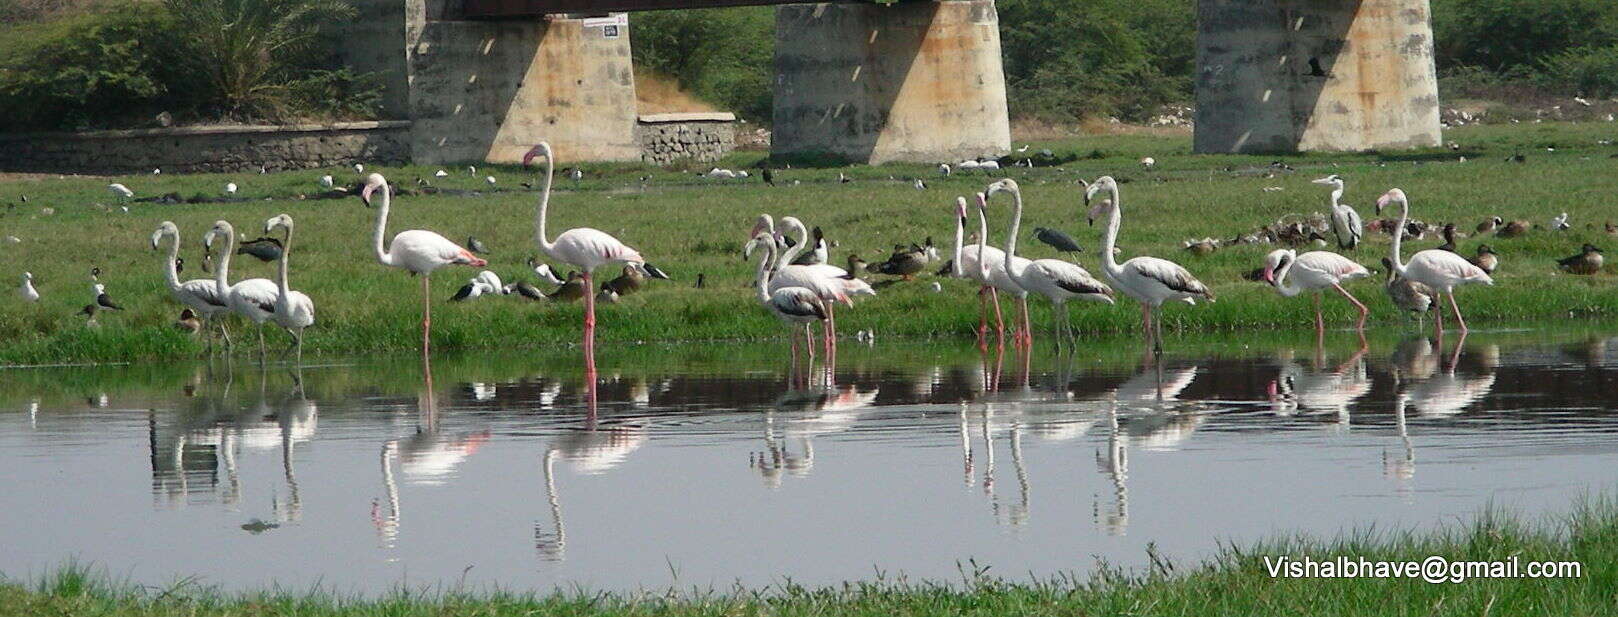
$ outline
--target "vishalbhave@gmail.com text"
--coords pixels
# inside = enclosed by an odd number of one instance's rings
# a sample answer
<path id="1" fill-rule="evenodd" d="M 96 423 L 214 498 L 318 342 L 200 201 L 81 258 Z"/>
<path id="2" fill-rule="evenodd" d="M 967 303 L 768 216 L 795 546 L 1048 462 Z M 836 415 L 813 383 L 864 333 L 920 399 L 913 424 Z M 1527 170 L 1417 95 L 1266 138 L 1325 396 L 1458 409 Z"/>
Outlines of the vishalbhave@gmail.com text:
<path id="1" fill-rule="evenodd" d="M 1458 583 L 1475 578 L 1582 578 L 1583 564 L 1576 561 L 1524 561 L 1515 556 L 1503 560 L 1489 561 L 1453 561 L 1441 556 L 1431 556 L 1419 561 L 1383 561 L 1343 556 L 1328 559 L 1282 556 L 1263 556 L 1265 566 L 1271 578 L 1418 578 L 1430 583 Z"/>

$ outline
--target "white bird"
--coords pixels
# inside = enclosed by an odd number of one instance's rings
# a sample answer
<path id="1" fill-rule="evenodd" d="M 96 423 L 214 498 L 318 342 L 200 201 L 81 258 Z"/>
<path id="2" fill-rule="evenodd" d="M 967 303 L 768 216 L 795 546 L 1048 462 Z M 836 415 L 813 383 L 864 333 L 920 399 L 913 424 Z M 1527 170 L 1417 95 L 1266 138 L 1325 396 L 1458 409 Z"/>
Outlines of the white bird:
<path id="1" fill-rule="evenodd" d="M 358 173 L 364 173 L 364 168 L 363 164 L 357 163 L 353 165 L 354 172 Z"/>
<path id="2" fill-rule="evenodd" d="M 159 168 L 154 168 L 152 172 L 152 175 L 160 175 L 161 173 L 161 169 Z"/>
<path id="3" fill-rule="evenodd" d="M 1340 176 L 1334 174 L 1324 178 L 1313 180 L 1313 183 L 1332 187 L 1331 200 L 1331 215 L 1330 224 L 1340 249 L 1351 250 L 1356 248 L 1362 239 L 1364 227 L 1360 215 L 1351 207 L 1339 201 L 1345 190 L 1344 182 Z"/>
<path id="4" fill-rule="evenodd" d="M 956 278 L 967 278 L 979 282 L 980 312 L 980 324 L 978 332 L 980 345 L 986 345 L 988 304 L 992 300 L 995 311 L 997 333 L 1003 338 L 1004 326 L 998 293 L 1002 291 L 1019 296 L 1027 295 L 1005 271 L 1003 253 L 998 249 L 986 245 L 987 229 L 985 210 L 986 196 L 978 192 L 978 212 L 980 223 L 977 245 L 962 247 L 967 205 L 965 197 L 957 197 L 955 249 L 952 274 Z M 1015 256 L 1013 260 L 1025 260 Z"/>
<path id="5" fill-rule="evenodd" d="M 967 159 L 959 162 L 956 166 L 956 168 L 963 171 L 976 170 L 980 168 L 980 162 L 974 159 Z"/>
<path id="6" fill-rule="evenodd" d="M 280 255 L 277 281 L 278 297 L 274 307 L 273 319 L 293 337 L 298 359 L 301 364 L 301 352 L 304 329 L 315 323 L 315 305 L 305 293 L 289 289 L 288 274 L 294 224 L 290 216 L 283 213 L 266 220 L 264 234 L 269 235 L 276 227 L 285 231 Z"/>
<path id="7" fill-rule="evenodd" d="M 823 325 L 825 329 L 823 333 L 829 353 L 835 345 L 836 335 L 835 302 L 841 302 L 852 307 L 851 295 L 876 295 L 875 289 L 842 268 L 828 264 L 797 265 L 792 263 L 803 250 L 810 246 L 809 235 L 806 226 L 795 217 L 788 216 L 781 219 L 781 225 L 789 231 L 796 231 L 798 238 L 797 244 L 781 253 L 775 264 L 771 285 L 772 290 L 783 287 L 802 287 L 815 291 L 825 304 L 828 316 Z M 777 241 L 777 247 L 782 248 L 785 241 Z M 760 225 L 764 224 L 765 217 L 760 217 Z M 756 225 L 754 234 L 761 230 Z"/>
<path id="8" fill-rule="evenodd" d="M 406 230 L 395 235 L 390 245 L 384 247 L 383 242 L 391 201 L 391 189 L 383 175 L 372 173 L 360 195 L 369 206 L 373 192 L 381 191 L 380 206 L 373 234 L 374 254 L 377 261 L 383 265 L 400 268 L 422 276 L 423 306 L 422 332 L 423 336 L 423 355 L 428 354 L 430 339 L 430 275 L 436 269 L 449 265 L 458 264 L 484 268 L 487 262 L 437 233 L 425 230 Z"/>
<path id="9" fill-rule="evenodd" d="M 1570 225 L 1568 221 L 1569 216 L 1567 212 L 1562 212 L 1561 214 L 1551 219 L 1549 225 L 1551 229 L 1560 231 L 1570 229 Z"/>
<path id="10" fill-rule="evenodd" d="M 334 187 L 334 178 L 330 175 L 324 175 L 319 179 L 319 183 L 321 187 L 326 189 L 330 189 Z"/>
<path id="11" fill-rule="evenodd" d="M 719 168 L 715 167 L 705 174 L 706 177 L 712 179 L 733 179 L 737 177 L 736 173 L 731 170 Z"/>
<path id="12" fill-rule="evenodd" d="M 914 180 L 913 186 L 918 190 L 925 190 L 926 186 L 924 182 L 919 178 Z"/>
<path id="13" fill-rule="evenodd" d="M 573 168 L 568 172 L 568 176 L 570 180 L 576 183 L 582 180 L 583 176 L 582 170 L 577 168 Z"/>
<path id="14" fill-rule="evenodd" d="M 586 359 L 586 372 L 593 376 L 595 372 L 593 350 L 595 319 L 592 274 L 595 269 L 612 264 L 626 264 L 644 268 L 645 261 L 639 252 L 609 234 L 593 228 L 575 228 L 562 232 L 553 243 L 548 239 L 546 230 L 548 203 L 554 176 L 554 156 L 548 143 L 542 141 L 523 156 L 524 167 L 536 156 L 544 156 L 546 160 L 546 173 L 544 189 L 536 214 L 536 239 L 542 252 L 552 259 L 573 265 L 581 270 L 584 289 L 585 315 L 583 342 Z"/>
<path id="15" fill-rule="evenodd" d="M 1148 156 L 1142 158 L 1139 162 L 1142 167 L 1149 170 L 1154 168 L 1156 163 L 1153 157 Z"/>
<path id="16" fill-rule="evenodd" d="M 488 293 L 499 293 L 504 287 L 503 282 L 497 274 L 489 270 L 484 270 L 479 272 L 475 278 L 484 284 Z"/>
<path id="17" fill-rule="evenodd" d="M 1321 310 L 1321 298 L 1326 288 L 1332 288 L 1349 300 L 1361 312 L 1357 328 L 1362 334 L 1370 310 L 1341 285 L 1346 281 L 1369 276 L 1371 272 L 1363 266 L 1336 253 L 1325 251 L 1311 251 L 1300 255 L 1289 249 L 1277 249 L 1267 255 L 1263 279 L 1275 287 L 1283 297 L 1294 297 L 1305 291 L 1314 291 L 1314 304 L 1317 334 L 1324 334 L 1324 322 Z"/>
<path id="18" fill-rule="evenodd" d="M 226 237 L 224 247 L 220 253 L 220 261 L 215 270 L 216 288 L 223 291 L 225 300 L 229 310 L 254 322 L 257 327 L 261 359 L 264 354 L 262 325 L 274 315 L 279 293 L 276 283 L 262 278 L 247 279 L 234 284 L 228 283 L 228 271 L 236 240 L 234 228 L 227 221 L 219 220 L 204 237 L 205 246 L 211 247 L 216 236 Z"/>
<path id="19" fill-rule="evenodd" d="M 435 172 L 434 176 L 438 178 L 443 178 L 448 176 L 450 174 L 446 170 L 440 169 Z"/>
<path id="20" fill-rule="evenodd" d="M 33 275 L 29 272 L 24 272 L 22 276 L 21 284 L 18 290 L 20 295 L 28 302 L 37 302 L 41 296 L 32 284 Z"/>
<path id="21" fill-rule="evenodd" d="M 486 176 L 485 181 L 489 186 L 495 186 L 497 181 L 495 177 L 491 175 L 492 176 Z"/>
<path id="22" fill-rule="evenodd" d="M 122 201 L 133 198 L 134 192 L 123 184 L 119 183 L 113 183 L 108 185 L 109 191 Z"/>
<path id="23" fill-rule="evenodd" d="M 736 172 L 739 178 L 749 178 L 749 172 L 745 170 L 740 170 Z M 578 173 L 578 170 L 575 170 L 575 173 Z"/>
<path id="24" fill-rule="evenodd" d="M 167 286 L 172 296 L 183 305 L 190 308 L 209 325 L 231 312 L 225 294 L 219 292 L 217 280 L 195 279 L 183 282 L 179 281 L 176 261 L 179 256 L 180 232 L 172 221 L 163 221 L 150 237 L 153 250 L 157 250 L 162 239 L 168 237 L 174 239 L 163 265 L 163 272 Z M 218 324 L 226 346 L 230 344 L 228 331 L 222 321 Z"/>
<path id="25" fill-rule="evenodd" d="M 224 188 L 224 194 L 233 196 L 237 193 L 238 187 L 235 183 L 231 182 L 226 184 Z"/>
<path id="26" fill-rule="evenodd" d="M 938 167 L 938 171 L 941 176 L 950 176 L 952 173 L 952 169 L 950 165 L 946 163 L 941 163 Z"/>
<path id="27" fill-rule="evenodd" d="M 1462 333 L 1468 331 L 1454 296 L 1454 288 L 1461 285 L 1479 283 L 1493 286 L 1493 279 L 1480 268 L 1456 253 L 1439 249 L 1430 249 L 1416 252 L 1408 263 L 1403 262 L 1400 252 L 1402 233 L 1394 233 L 1390 251 L 1393 269 L 1402 278 L 1427 285 L 1438 295 L 1433 298 L 1434 303 L 1438 303 L 1443 295 L 1449 296 L 1451 306 Z M 1401 230 L 1405 228 L 1409 210 L 1408 198 L 1401 189 L 1393 188 L 1377 200 L 1379 209 L 1391 202 L 1398 202 L 1401 208 L 1399 220 L 1394 229 Z M 1442 337 L 1443 306 L 1437 306 L 1435 312 L 1435 333 Z"/>
<path id="28" fill-rule="evenodd" d="M 997 161 L 993 160 L 979 161 L 979 168 L 987 173 L 1000 170 L 1001 166 Z"/>
<path id="29" fill-rule="evenodd" d="M 986 198 L 1001 192 L 1011 193 L 1014 201 L 1014 213 L 1003 260 L 1004 266 L 1011 277 L 1025 291 L 1045 296 L 1054 305 L 1052 330 L 1060 345 L 1064 337 L 1071 337 L 1071 328 L 1065 303 L 1072 298 L 1114 304 L 1112 288 L 1091 276 L 1084 268 L 1070 262 L 1054 259 L 1039 259 L 1024 263 L 1015 261 L 1015 251 L 1023 210 L 1023 201 L 1017 181 L 1007 178 L 991 184 L 986 191 Z M 1021 300 L 1025 342 L 1032 346 L 1031 328 L 1025 296 Z"/>
<path id="30" fill-rule="evenodd" d="M 789 327 L 793 356 L 796 357 L 798 340 L 795 325 L 803 324 L 805 345 L 812 360 L 814 354 L 814 345 L 810 327 L 811 322 L 828 320 L 827 306 L 816 292 L 805 287 L 787 286 L 770 289 L 772 264 L 776 261 L 777 246 L 770 231 L 759 231 L 749 245 L 762 247 L 763 251 L 757 268 L 756 297 L 761 304 Z"/>
<path id="31" fill-rule="evenodd" d="M 1086 203 L 1103 190 L 1111 193 L 1111 199 L 1101 201 L 1089 213 L 1090 225 L 1099 216 L 1106 214 L 1109 218 L 1102 245 L 1102 271 L 1105 278 L 1120 291 L 1142 304 L 1143 329 L 1153 342 L 1153 351 L 1161 355 L 1161 305 L 1168 301 L 1184 301 L 1192 305 L 1199 296 L 1212 302 L 1215 298 L 1211 290 L 1184 268 L 1174 262 L 1154 257 L 1140 256 L 1119 264 L 1113 251 L 1121 223 L 1121 209 L 1119 187 L 1111 176 L 1103 176 L 1091 184 L 1086 190 Z"/>
<path id="32" fill-rule="evenodd" d="M 556 276 L 553 270 L 548 264 L 540 262 L 532 257 L 527 260 L 529 266 L 541 280 L 552 285 L 558 286 L 562 285 L 566 282 Z"/>
<path id="33" fill-rule="evenodd" d="M 943 290 L 941 283 L 933 281 L 930 286 L 931 290 L 936 293 L 942 292 Z"/>
<path id="34" fill-rule="evenodd" d="M 1016 152 L 1021 153 L 1027 152 L 1031 147 L 1029 144 L 1025 144 L 1016 150 Z"/>

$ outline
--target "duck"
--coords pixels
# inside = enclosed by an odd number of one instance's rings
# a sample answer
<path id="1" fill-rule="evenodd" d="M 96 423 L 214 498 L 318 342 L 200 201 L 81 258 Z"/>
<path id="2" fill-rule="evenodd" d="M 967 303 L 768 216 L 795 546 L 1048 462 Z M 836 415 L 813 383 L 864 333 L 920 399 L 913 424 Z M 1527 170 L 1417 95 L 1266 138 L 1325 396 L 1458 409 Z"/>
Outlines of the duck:
<path id="1" fill-rule="evenodd" d="M 632 294 L 640 290 L 648 277 L 653 278 L 668 280 L 668 276 L 654 267 L 649 265 L 644 266 L 644 270 L 637 264 L 625 265 L 621 275 L 602 284 L 601 290 L 611 290 L 614 294 L 613 302 L 617 300 L 616 296 L 624 296 Z"/>
<path id="2" fill-rule="evenodd" d="M 1186 240 L 1183 244 L 1183 249 L 1195 255 L 1200 257 L 1209 255 L 1215 252 L 1219 247 L 1219 243 L 1211 238 L 1205 238 L 1198 240 Z"/>
<path id="3" fill-rule="evenodd" d="M 196 314 L 189 308 L 185 308 L 180 314 L 174 325 L 178 329 L 189 334 L 195 334 L 201 331 L 202 325 L 201 321 Z"/>
<path id="4" fill-rule="evenodd" d="M 505 294 L 517 294 L 526 299 L 538 301 L 543 301 L 549 299 L 540 290 L 531 284 L 524 281 L 515 281 L 506 285 L 502 291 Z"/>
<path id="5" fill-rule="evenodd" d="M 1558 260 L 1559 268 L 1570 273 L 1580 275 L 1588 275 L 1597 273 L 1604 264 L 1602 250 L 1586 242 L 1579 253 L 1569 257 Z"/>
<path id="6" fill-rule="evenodd" d="M 1456 226 L 1452 223 L 1446 223 L 1441 232 L 1441 236 L 1444 238 L 1445 242 L 1438 247 L 1438 249 L 1454 253 L 1456 252 L 1456 240 L 1455 242 Z"/>
<path id="7" fill-rule="evenodd" d="M 1609 235 L 1618 235 L 1618 225 L 1611 221 L 1605 222 L 1605 232 Z"/>
<path id="8" fill-rule="evenodd" d="M 1512 220 L 1499 226 L 1495 233 L 1497 237 L 1506 238 L 1513 238 L 1518 237 L 1526 233 L 1532 226 L 1531 222 L 1524 220 Z"/>
<path id="9" fill-rule="evenodd" d="M 1494 216 L 1485 220 L 1477 225 L 1476 230 L 1477 234 L 1492 233 L 1504 222 L 1502 218 L 1498 216 Z"/>
<path id="10" fill-rule="evenodd" d="M 545 295 L 553 301 L 568 302 L 581 300 L 586 292 L 582 282 L 582 275 L 577 271 L 570 271 L 564 283 L 550 294 Z"/>
<path id="11" fill-rule="evenodd" d="M 924 269 L 928 261 L 926 251 L 921 247 L 913 244 L 907 249 L 901 246 L 895 246 L 895 250 L 886 261 L 866 265 L 867 271 L 877 274 L 900 276 L 904 280 L 912 280 L 914 275 Z"/>
<path id="12" fill-rule="evenodd" d="M 1403 311 L 1415 314 L 1419 320 L 1432 306 L 1435 293 L 1431 288 L 1424 284 L 1399 277 L 1393 266 L 1391 258 L 1383 257 L 1382 263 L 1387 274 L 1384 286 L 1386 292 L 1393 304 Z"/>
<path id="13" fill-rule="evenodd" d="M 1496 270 L 1498 266 L 1498 258 L 1496 253 L 1488 244 L 1484 244 L 1477 247 L 1476 252 L 1476 256 L 1468 260 L 1486 273 L 1492 275 Z"/>

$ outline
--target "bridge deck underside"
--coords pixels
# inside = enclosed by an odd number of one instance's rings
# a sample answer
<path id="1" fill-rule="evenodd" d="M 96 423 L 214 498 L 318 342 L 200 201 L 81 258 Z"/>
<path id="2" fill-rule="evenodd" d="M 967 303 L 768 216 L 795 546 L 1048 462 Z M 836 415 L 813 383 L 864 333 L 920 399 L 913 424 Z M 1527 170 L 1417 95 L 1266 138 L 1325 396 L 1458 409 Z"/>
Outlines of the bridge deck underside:
<path id="1" fill-rule="evenodd" d="M 801 2 L 805 0 L 463 0 L 464 16 L 471 19 L 491 19 L 536 17 L 548 14 L 600 14 L 615 12 L 686 9 L 788 4 Z"/>

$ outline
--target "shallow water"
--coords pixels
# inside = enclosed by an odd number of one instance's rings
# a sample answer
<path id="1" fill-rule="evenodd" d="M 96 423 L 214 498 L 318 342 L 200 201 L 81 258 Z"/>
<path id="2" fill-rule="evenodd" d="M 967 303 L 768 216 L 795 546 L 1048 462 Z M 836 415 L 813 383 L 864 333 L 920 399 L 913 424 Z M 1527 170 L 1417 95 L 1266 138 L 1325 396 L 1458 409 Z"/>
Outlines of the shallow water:
<path id="1" fill-rule="evenodd" d="M 595 590 L 839 582 L 884 574 L 957 581 L 962 567 L 1015 578 L 1090 571 L 1098 558 L 1133 567 L 1146 563 L 1146 545 L 1180 564 L 1208 555 L 1218 544 L 1304 530 L 1325 535 L 1368 526 L 1420 528 L 1456 522 L 1491 504 L 1530 513 L 1562 511 L 1580 495 L 1612 489 L 1618 458 L 1618 336 L 1484 331 L 1464 340 L 1375 338 L 1366 351 L 1341 332 L 1325 350 L 1306 340 L 1180 340 L 1159 371 L 1134 353 L 1083 351 L 1074 358 L 985 354 L 957 343 L 844 344 L 835 370 L 792 371 L 776 345 L 701 345 L 604 350 L 594 415 L 573 353 L 435 360 L 430 394 L 415 361 L 370 359 L 262 369 L 250 362 L 0 371 L 0 574 L 35 577 L 73 559 L 138 582 L 160 584 L 191 575 L 229 589 L 315 586 L 373 593 L 401 585 L 497 584 L 509 589 L 585 588 Z"/>

